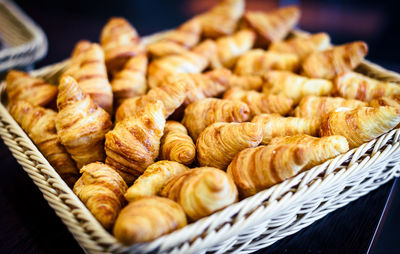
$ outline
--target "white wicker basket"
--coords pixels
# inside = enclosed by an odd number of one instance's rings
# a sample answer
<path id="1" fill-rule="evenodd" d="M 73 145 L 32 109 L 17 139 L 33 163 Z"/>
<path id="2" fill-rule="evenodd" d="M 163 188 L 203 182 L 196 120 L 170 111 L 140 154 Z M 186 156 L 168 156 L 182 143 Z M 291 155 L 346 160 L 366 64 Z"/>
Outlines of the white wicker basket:
<path id="1" fill-rule="evenodd" d="M 244 200 L 230 206 L 221 211 L 153 241 L 126 247 L 119 244 L 113 236 L 103 228 L 59 176 L 7 111 L 3 83 L 0 94 L 3 99 L 0 105 L 0 135 L 15 157 L 42 192 L 44 197 L 62 220 L 84 250 L 89 253 L 147 253 L 151 252 L 172 253 L 203 253 L 208 252 L 223 253 L 227 252 L 248 253 L 267 247 L 282 238 L 295 233 L 331 212 L 366 194 L 395 177 L 400 176 L 400 129 L 393 130 L 372 141 L 324 163 Z M 400 82 L 400 75 L 386 70 L 369 62 L 365 62 L 356 70 L 375 78 Z M 67 63 L 66 61 L 31 73 L 54 82 Z"/>

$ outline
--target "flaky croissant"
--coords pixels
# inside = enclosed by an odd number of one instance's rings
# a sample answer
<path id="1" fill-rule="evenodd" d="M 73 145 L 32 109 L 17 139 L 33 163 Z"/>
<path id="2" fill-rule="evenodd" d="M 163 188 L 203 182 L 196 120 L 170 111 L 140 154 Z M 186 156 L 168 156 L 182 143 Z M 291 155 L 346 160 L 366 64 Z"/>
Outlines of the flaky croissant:
<path id="1" fill-rule="evenodd" d="M 57 100 L 57 106 L 59 111 L 55 120 L 58 136 L 60 140 L 77 164 L 78 168 L 90 163 L 98 161 L 104 161 L 104 151 L 103 147 L 104 141 L 104 135 L 111 129 L 112 123 L 110 119 L 110 115 L 101 108 L 91 99 L 89 95 L 85 94 L 72 77 L 63 77 L 60 82 Z"/>
<path id="2" fill-rule="evenodd" d="M 181 173 L 189 170 L 189 168 L 184 165 L 177 162 L 165 160 L 161 160 L 147 167 L 143 174 L 141 175 L 127 191 L 125 194 L 125 198 L 130 202 L 135 200 L 141 197 L 157 195 L 168 181 L 175 176 Z"/>
<path id="3" fill-rule="evenodd" d="M 313 136 L 317 136 L 319 133 L 319 129 L 320 125 L 318 120 L 301 118 L 295 117 L 283 117 L 278 114 L 262 114 L 256 116 L 252 119 L 252 123 L 258 124 L 263 131 L 263 135 L 262 144 L 268 144 L 272 138 L 282 136 L 292 136 L 298 134 L 307 134 Z"/>
<path id="4" fill-rule="evenodd" d="M 211 64 L 214 69 L 226 67 L 231 69 L 235 64 L 239 56 L 250 50 L 253 46 L 256 37 L 255 33 L 251 30 L 245 29 L 246 30 L 241 30 L 232 35 L 228 36 L 222 37 L 216 40 L 217 52 L 217 59 L 211 63 Z"/>
<path id="5" fill-rule="evenodd" d="M 179 54 L 183 53 L 194 46 L 199 42 L 201 34 L 201 22 L 197 18 L 193 18 L 188 21 L 184 23 L 176 29 L 170 32 L 164 37 L 159 41 L 147 45 L 147 50 L 152 56 L 157 57 L 161 57 L 175 54 Z"/>
<path id="6" fill-rule="evenodd" d="M 161 150 L 160 154 L 160 158 L 164 160 L 176 161 L 185 165 L 191 165 L 195 158 L 196 152 L 196 148 L 194 143 L 191 137 L 189 136 L 185 126 L 178 122 L 174 121 L 167 121 L 164 130 L 164 134 L 161 140 L 161 144 L 160 148 Z"/>
<path id="7" fill-rule="evenodd" d="M 256 124 L 245 122 L 247 123 L 215 123 L 207 127 L 199 136 L 196 143 L 197 153 L 197 159 L 201 167 L 202 166 L 208 166 L 218 168 L 222 170 L 225 170 L 236 154 L 246 148 L 258 146 L 262 140 L 263 135 L 261 126 Z"/>
<path id="8" fill-rule="evenodd" d="M 105 54 L 105 62 L 107 66 L 107 70 L 111 73 L 114 73 L 122 69 L 122 68 L 129 59 L 143 52 L 143 48 L 140 44 L 140 37 L 137 32 L 135 28 L 125 19 L 120 17 L 114 17 L 109 20 L 102 30 L 100 38 L 100 42 Z"/>
<path id="9" fill-rule="evenodd" d="M 148 103 L 142 111 L 117 123 L 113 130 L 106 134 L 105 139 L 106 163 L 110 165 L 117 170 L 128 184 L 132 183 L 135 179 L 141 175 L 148 166 L 152 164 L 157 157 L 159 153 L 160 140 L 163 134 L 165 123 L 164 114 L 165 110 L 161 100 L 156 102 Z"/>
<path id="10" fill-rule="evenodd" d="M 354 109 L 360 107 L 367 106 L 367 103 L 358 100 L 346 99 L 339 97 L 320 97 L 311 95 L 309 96 L 303 97 L 300 101 L 299 105 L 294 109 L 294 115 L 297 117 L 313 119 L 320 119 L 338 108 L 343 107 Z"/>
<path id="11" fill-rule="evenodd" d="M 146 90 L 147 90 L 146 77 L 147 66 L 148 60 L 146 55 L 140 55 L 131 58 L 127 61 L 122 70 L 115 75 L 111 83 L 114 100 L 115 105 L 119 105 L 125 100 L 129 98 L 136 97 L 145 94 Z"/>
<path id="12" fill-rule="evenodd" d="M 296 54 L 301 61 L 311 53 L 315 51 L 320 51 L 327 50 L 331 46 L 330 42 L 330 38 L 328 34 L 324 33 L 317 33 L 311 35 L 307 37 L 295 37 L 285 41 L 276 41 L 271 43 L 269 50 L 279 52 Z"/>
<path id="13" fill-rule="evenodd" d="M 77 181 L 73 189 L 74 193 L 78 196 L 99 222 L 107 229 L 111 229 L 120 211 L 126 202 L 124 195 L 127 189 L 127 185 L 118 173 L 114 169 L 107 165 L 99 162 L 93 163 L 84 166 L 81 170 L 82 175 Z"/>
<path id="14" fill-rule="evenodd" d="M 271 71 L 264 75 L 265 82 L 263 85 L 263 93 L 270 94 L 280 94 L 288 97 L 292 99 L 296 105 L 304 96 L 311 95 L 322 96 L 331 94 L 333 91 L 333 85 L 331 81 L 323 79 L 317 79 L 307 78 L 290 72 L 282 71 Z"/>
<path id="15" fill-rule="evenodd" d="M 43 108 L 39 106 L 34 106 L 25 101 L 12 101 L 9 105 L 9 111 L 15 120 L 20 124 L 23 129 L 37 146 L 44 156 L 69 186 L 73 186 L 73 185 L 79 177 L 79 172 L 70 156 L 60 142 L 55 127 L 55 121 L 57 113 L 52 110 Z"/>
<path id="16" fill-rule="evenodd" d="M 245 13 L 244 18 L 246 24 L 255 30 L 259 36 L 257 44 L 262 46 L 269 45 L 271 42 L 283 40 L 288 34 L 295 26 L 298 22 L 300 18 L 300 11 L 298 7 L 294 6 L 290 6 L 288 7 L 280 8 L 270 12 L 253 11 L 249 11 Z"/>
<path id="17" fill-rule="evenodd" d="M 43 79 L 37 78 L 31 76 L 27 73 L 20 71 L 12 70 L 7 73 L 6 80 L 6 91 L 9 101 L 24 100 L 34 105 L 42 106 L 46 106 L 52 102 L 56 98 L 57 94 L 57 87 L 53 85 L 46 83 Z"/>
<path id="18" fill-rule="evenodd" d="M 240 56 L 236 64 L 235 70 L 235 74 L 240 75 L 262 75 L 266 73 L 271 70 L 281 70 L 296 71 L 299 66 L 299 61 L 298 57 L 294 54 L 288 53 L 282 53 L 271 51 L 265 51 L 261 49 L 253 49 Z"/>
<path id="19" fill-rule="evenodd" d="M 223 171 L 212 167 L 200 167 L 181 173 L 170 180 L 161 191 L 161 195 L 169 198 L 179 203 L 182 207 L 189 218 L 195 221 L 211 214 L 237 201 L 238 199 L 238 191 L 232 179 Z"/>
<path id="20" fill-rule="evenodd" d="M 338 135 L 344 136 L 348 141 L 351 148 L 357 147 L 364 143 L 376 138 L 392 129 L 400 123 L 400 110 L 392 107 L 387 107 L 378 107 L 374 108 L 370 107 L 364 107 L 346 111 L 332 112 L 321 122 L 321 136 Z"/>
<path id="21" fill-rule="evenodd" d="M 400 94 L 400 88 L 399 84 L 388 82 L 380 81 L 355 72 L 346 72 L 338 75 L 334 80 L 335 89 L 337 94 L 342 97 L 349 99 L 356 99 L 364 101 L 370 101 L 370 100 L 385 96 L 389 96 L 397 94 Z"/>
<path id="22" fill-rule="evenodd" d="M 305 75 L 309 77 L 316 78 L 333 79 L 337 75 L 343 72 L 352 70 L 359 65 L 366 55 L 368 51 L 368 47 L 366 43 L 359 41 L 355 42 L 344 44 L 340 46 L 336 46 L 331 49 L 329 49 L 322 51 L 317 51 L 312 53 L 303 60 L 302 66 L 302 70 Z"/>
<path id="23" fill-rule="evenodd" d="M 185 110 L 184 116 L 181 122 L 184 124 L 193 140 L 196 141 L 201 132 L 208 126 L 214 123 L 219 122 L 243 122 L 248 120 L 250 116 L 250 111 L 248 107 L 245 103 L 238 101 L 224 100 L 212 98 L 203 99 L 190 104 Z"/>
<path id="24" fill-rule="evenodd" d="M 87 45 L 85 44 L 89 43 L 84 41 L 77 44 L 78 49 L 82 43 L 87 46 L 83 46 L 84 50 L 79 50 L 79 53 L 76 53 L 77 49 L 75 49 L 71 60 L 71 64 L 62 75 L 61 78 L 69 76 L 73 77 L 78 83 L 83 92 L 89 95 L 95 102 L 109 113 L 112 113 L 113 95 L 111 86 L 108 80 L 107 71 L 104 62 L 104 54 L 102 49 L 98 44 L 94 43 Z"/>
<path id="25" fill-rule="evenodd" d="M 237 26 L 238 20 L 242 17 L 245 7 L 245 0 L 222 0 L 210 10 L 198 16 L 201 22 L 202 26 L 202 34 L 206 37 L 215 38 L 226 35 L 232 34 L 235 30 Z"/>
<path id="26" fill-rule="evenodd" d="M 230 164 L 227 170 L 228 175 L 233 179 L 238 189 L 241 198 L 245 198 L 294 176 L 302 171 L 310 159 L 306 156 L 311 148 L 304 145 L 284 144 L 273 146 L 261 146 L 254 148 L 249 148 L 242 151 L 236 155 Z"/>
<path id="27" fill-rule="evenodd" d="M 152 196 L 148 197 L 144 197 L 130 203 L 124 208 L 123 208 L 116 221 L 113 232 L 116 239 L 126 245 L 130 245 L 136 243 L 150 241 L 185 226 L 187 222 L 185 214 L 181 206 L 174 201 L 161 197 Z"/>
<path id="28" fill-rule="evenodd" d="M 191 51 L 187 51 L 184 53 L 176 55 L 172 55 L 156 59 L 149 64 L 148 69 L 148 85 L 152 88 L 156 87 L 162 84 L 168 76 L 173 75 L 180 73 L 198 73 L 202 72 L 206 68 L 207 68 L 212 58 L 215 58 L 216 46 L 215 41 L 207 40 L 194 47 Z"/>
<path id="29" fill-rule="evenodd" d="M 277 113 L 282 115 L 286 115 L 292 108 L 293 100 L 283 95 L 265 94 L 254 91 L 246 91 L 239 88 L 231 88 L 224 94 L 223 99 L 232 100 L 238 100 L 246 103 L 249 107 L 251 115 L 258 115 L 264 113 Z"/>

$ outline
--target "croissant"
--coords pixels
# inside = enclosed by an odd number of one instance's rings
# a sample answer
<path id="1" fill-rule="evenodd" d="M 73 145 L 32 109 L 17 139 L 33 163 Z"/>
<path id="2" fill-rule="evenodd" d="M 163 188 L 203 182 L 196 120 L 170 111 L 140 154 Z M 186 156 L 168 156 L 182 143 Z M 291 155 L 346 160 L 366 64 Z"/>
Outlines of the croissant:
<path id="1" fill-rule="evenodd" d="M 272 138 L 282 136 L 292 136 L 298 134 L 307 134 L 313 136 L 317 136 L 319 133 L 319 129 L 320 125 L 318 120 L 301 118 L 295 117 L 283 117 L 278 114 L 263 114 L 256 116 L 252 119 L 252 123 L 254 123 L 261 127 L 263 131 L 263 135 L 262 144 L 268 144 Z"/>
<path id="2" fill-rule="evenodd" d="M 57 113 L 52 110 L 43 108 L 39 106 L 34 106 L 25 101 L 12 101 L 9 105 L 9 111 L 15 120 L 20 124 L 23 129 L 37 146 L 44 156 L 55 169 L 60 176 L 71 187 L 79 177 L 79 172 L 70 156 L 58 139 L 55 125 L 55 121 Z"/>
<path id="3" fill-rule="evenodd" d="M 245 91 L 239 88 L 231 88 L 224 94 L 223 99 L 232 100 L 238 100 L 246 103 L 249 107 L 251 115 L 258 115 L 264 113 L 277 113 L 282 115 L 286 115 L 292 108 L 293 100 L 283 95 L 265 94 L 254 91 Z"/>
<path id="4" fill-rule="evenodd" d="M 130 202 L 131 202 L 141 197 L 157 195 L 161 190 L 164 185 L 172 178 L 177 175 L 181 173 L 189 170 L 189 168 L 177 162 L 172 161 L 162 160 L 148 166 L 144 172 L 125 193 L 125 198 Z"/>
<path id="5" fill-rule="evenodd" d="M 145 94 L 146 90 L 147 90 L 146 77 L 147 66 L 148 60 L 146 55 L 140 55 L 131 58 L 127 61 L 122 70 L 115 75 L 111 83 L 112 89 L 114 96 L 114 103 L 119 106 L 123 101 L 129 98 L 136 97 Z"/>
<path id="6" fill-rule="evenodd" d="M 188 133 L 185 126 L 178 122 L 174 121 L 167 121 L 164 130 L 164 135 L 161 140 L 161 148 L 160 158 L 164 160 L 176 161 L 185 165 L 191 165 L 195 158 L 196 152 L 196 147 Z"/>
<path id="7" fill-rule="evenodd" d="M 99 222 L 107 229 L 111 229 L 120 211 L 126 202 L 124 195 L 127 189 L 127 185 L 118 173 L 114 169 L 107 165 L 100 162 L 96 162 L 84 166 L 81 170 L 82 175 L 75 184 L 73 190 L 74 192 L 82 201 Z"/>
<path id="8" fill-rule="evenodd" d="M 250 148 L 243 150 L 236 155 L 228 167 L 227 172 L 229 176 L 233 179 L 238 189 L 241 199 L 255 194 L 260 191 L 268 188 L 300 173 L 305 167 L 309 160 L 307 156 L 311 148 L 305 145 L 291 144 L 280 144 L 282 145 L 270 146 L 261 146 L 254 148 Z"/>
<path id="9" fill-rule="evenodd" d="M 122 68 L 129 59 L 143 52 L 143 48 L 140 44 L 140 37 L 137 32 L 135 28 L 125 19 L 120 17 L 114 17 L 109 20 L 102 30 L 100 38 L 100 42 L 105 54 L 105 61 L 107 66 L 107 70 L 111 73 L 114 73 L 122 69 Z"/>
<path id="10" fill-rule="evenodd" d="M 294 115 L 297 117 L 313 119 L 317 119 L 322 118 L 331 112 L 338 108 L 343 107 L 354 109 L 359 107 L 363 107 L 368 105 L 366 103 L 358 100 L 346 99 L 339 97 L 319 97 L 311 95 L 309 96 L 303 97 L 300 101 L 299 105 L 294 109 Z"/>
<path id="11" fill-rule="evenodd" d="M 162 102 L 158 101 L 152 103 L 148 103 L 142 111 L 117 123 L 113 130 L 106 134 L 105 139 L 106 164 L 109 164 L 117 170 L 128 184 L 140 176 L 147 167 L 152 164 L 157 157 L 159 153 L 160 140 L 163 134 L 163 130 L 165 125 L 165 121 L 164 114 L 165 110 Z"/>
<path id="12" fill-rule="evenodd" d="M 148 104 L 159 100 L 163 103 L 165 110 L 165 118 L 172 114 L 184 101 L 187 95 L 186 91 L 187 87 L 187 83 L 186 80 L 182 79 L 178 76 L 172 76 L 167 79 L 167 81 L 158 87 L 149 90 L 147 94 L 142 96 L 125 100 L 118 108 L 116 112 L 116 120 L 117 122 L 134 115 L 138 112 L 142 110 Z"/>
<path id="13" fill-rule="evenodd" d="M 34 105 L 42 106 L 46 106 L 52 102 L 56 98 L 57 94 L 57 87 L 53 85 L 47 83 L 42 79 L 33 77 L 23 71 L 12 70 L 7 73 L 6 80 L 6 91 L 9 101 L 24 100 Z"/>
<path id="14" fill-rule="evenodd" d="M 184 53 L 176 55 L 172 55 L 156 59 L 149 64 L 148 69 L 148 83 L 151 88 L 157 87 L 163 83 L 168 76 L 173 75 L 180 73 L 199 73 L 203 71 L 209 64 L 211 59 L 215 57 L 216 47 L 215 41 L 207 40 L 194 47 L 191 51 L 187 51 Z"/>
<path id="15" fill-rule="evenodd" d="M 302 70 L 305 75 L 312 78 L 318 78 L 333 79 L 337 75 L 343 72 L 352 70 L 359 65 L 366 55 L 368 51 L 368 47 L 366 43 L 360 41 L 356 42 L 348 43 L 340 46 L 336 46 L 331 49 L 329 49 L 322 51 L 317 51 L 312 53 L 303 60 L 302 66 Z"/>
<path id="16" fill-rule="evenodd" d="M 161 57 L 174 54 L 178 54 L 185 53 L 187 49 L 189 49 L 196 45 L 199 42 L 201 34 L 201 24 L 199 19 L 193 18 L 183 24 L 178 28 L 172 31 L 159 41 L 147 45 L 147 50 L 152 56 L 157 57 Z"/>
<path id="17" fill-rule="evenodd" d="M 370 100 L 385 96 L 389 96 L 397 94 L 400 94 L 400 86 L 395 83 L 376 80 L 355 72 L 346 72 L 339 75 L 334 79 L 334 83 L 337 94 L 342 97 L 349 99 L 356 99 L 364 101 L 370 101 Z"/>
<path id="18" fill-rule="evenodd" d="M 202 34 L 206 37 L 215 38 L 226 35 L 232 34 L 235 30 L 237 26 L 238 20 L 242 17 L 245 7 L 245 0 L 222 0 L 210 10 L 198 16 L 201 22 L 202 26 Z"/>
<path id="19" fill-rule="evenodd" d="M 181 206 L 174 201 L 160 197 L 152 196 L 150 197 L 144 197 L 128 204 L 121 212 L 116 220 L 113 232 L 116 239 L 126 245 L 130 245 L 136 243 L 150 241 L 185 226 L 187 222 L 185 214 Z"/>
<path id="20" fill-rule="evenodd" d="M 63 77 L 60 82 L 57 100 L 58 113 L 55 122 L 58 136 L 60 140 L 77 164 L 78 168 L 90 163 L 98 161 L 104 161 L 104 153 L 103 144 L 105 134 L 111 129 L 112 123 L 110 119 L 110 115 L 101 108 L 91 99 L 89 95 L 85 94 L 74 79 L 70 77 Z"/>
<path id="21" fill-rule="evenodd" d="M 206 98 L 208 99 L 203 99 L 190 104 L 185 110 L 184 116 L 181 122 L 184 124 L 193 140 L 196 141 L 200 133 L 208 126 L 214 123 L 219 122 L 243 122 L 248 120 L 250 116 L 250 111 L 248 107 L 245 103 L 238 101 L 223 100 L 219 99 L 211 98 Z"/>
<path id="22" fill-rule="evenodd" d="M 370 101 L 369 105 L 372 107 L 386 106 L 390 106 L 395 108 L 400 109 L 400 95 L 394 95 L 390 97 L 383 97 Z"/>
<path id="23" fill-rule="evenodd" d="M 311 35 L 307 37 L 295 37 L 285 41 L 276 41 L 272 42 L 269 48 L 270 51 L 274 51 L 284 53 L 289 53 L 296 54 L 301 61 L 311 53 L 315 51 L 321 51 L 326 50 L 331 47 L 329 34 L 323 33 L 317 33 Z"/>
<path id="24" fill-rule="evenodd" d="M 257 90 L 257 91 L 261 89 L 263 82 L 263 80 L 261 76 L 253 75 L 237 76 L 239 75 L 231 75 L 230 79 L 229 80 L 229 86 L 231 87 L 235 87 L 240 88 L 244 90 Z"/>
<path id="25" fill-rule="evenodd" d="M 112 111 L 113 98 L 112 89 L 107 76 L 107 71 L 104 62 L 104 54 L 102 49 L 97 43 L 91 43 L 90 45 L 84 46 L 86 50 L 81 50 L 79 54 L 72 58 L 72 64 L 63 74 L 61 78 L 69 76 L 73 77 L 78 83 L 83 92 L 89 95 L 95 102 L 109 113 L 113 112 Z M 79 42 L 76 47 L 80 48 L 80 44 L 87 44 L 88 42 Z M 73 55 L 76 54 L 77 49 L 75 49 Z"/>
<path id="26" fill-rule="evenodd" d="M 288 34 L 295 26 L 298 22 L 300 18 L 300 11 L 298 7 L 294 6 L 287 7 L 281 8 L 270 12 L 252 11 L 245 13 L 244 18 L 247 25 L 252 28 L 258 33 L 257 45 L 267 45 L 275 41 L 279 41 L 285 38 Z"/>
<path id="27" fill-rule="evenodd" d="M 294 103 L 296 104 L 300 101 L 302 97 L 309 95 L 323 96 L 331 94 L 333 90 L 333 85 L 331 81 L 323 79 L 312 79 L 297 75 L 293 73 L 281 71 L 271 71 L 264 75 L 265 82 L 263 85 L 263 93 L 270 94 L 281 94 L 293 99 Z"/>
<path id="28" fill-rule="evenodd" d="M 322 122 L 320 131 L 322 136 L 337 135 L 342 135 L 347 139 L 351 148 L 357 147 L 364 143 L 374 139 L 392 129 L 400 123 L 400 110 L 392 107 L 378 107 L 374 108 L 370 107 L 363 107 L 361 108 L 346 111 L 334 112 L 330 113 Z"/>
<path id="29" fill-rule="evenodd" d="M 247 123 L 215 123 L 209 126 L 200 134 L 196 144 L 197 152 L 197 159 L 201 167 L 202 166 L 208 166 L 218 168 L 222 170 L 225 170 L 236 154 L 246 148 L 258 146 L 262 140 L 263 136 L 263 131 L 261 126 L 256 124 L 245 122 Z"/>
<path id="30" fill-rule="evenodd" d="M 303 145 L 310 148 L 307 154 L 308 161 L 306 164 L 304 169 L 309 169 L 319 164 L 340 154 L 347 152 L 349 149 L 349 144 L 345 137 L 339 135 L 335 135 L 323 137 L 319 138 L 310 136 L 305 134 L 298 134 L 293 136 L 279 137 L 274 138 L 270 141 L 270 145 L 292 144 Z"/>
<path id="31" fill-rule="evenodd" d="M 218 61 L 211 62 L 214 69 L 226 67 L 227 68 L 232 68 L 235 64 L 239 56 L 250 50 L 253 46 L 256 37 L 255 33 L 251 30 L 246 29 L 237 32 L 233 35 L 222 37 L 216 40 L 217 53 L 217 57 Z"/>
<path id="32" fill-rule="evenodd" d="M 274 52 L 272 51 L 265 51 L 261 49 L 253 49 L 240 56 L 236 64 L 235 70 L 235 74 L 243 76 L 244 75 L 262 75 L 267 72 L 271 70 L 280 70 L 297 71 L 299 64 L 299 59 L 295 54 Z"/>
<path id="33" fill-rule="evenodd" d="M 172 178 L 161 191 L 161 195 L 169 198 L 179 203 L 189 218 L 194 221 L 200 219 L 228 206 L 238 200 L 238 191 L 232 179 L 223 171 L 212 167 L 200 167 L 182 173 Z"/>

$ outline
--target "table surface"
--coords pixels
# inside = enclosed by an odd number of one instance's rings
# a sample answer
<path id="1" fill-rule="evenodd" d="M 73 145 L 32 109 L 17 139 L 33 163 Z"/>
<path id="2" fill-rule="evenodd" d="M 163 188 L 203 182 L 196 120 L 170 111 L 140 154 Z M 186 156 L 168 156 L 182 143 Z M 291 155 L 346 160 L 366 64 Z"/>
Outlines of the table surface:
<path id="1" fill-rule="evenodd" d="M 400 193 L 396 193 L 398 186 L 398 179 L 389 182 L 378 189 L 344 207 L 337 210 L 297 233 L 281 240 L 269 247 L 256 253 L 368 253 L 374 250 L 374 253 L 394 253 L 395 244 L 400 231 Z M 46 202 L 38 189 L 16 161 L 1 140 L 0 148 L 0 253 L 84 253 L 65 226 Z M 87 39 L 96 40 L 98 34 L 106 19 L 102 17 L 72 14 L 60 9 L 50 11 L 32 4 L 27 1 L 21 1 L 25 10 L 46 32 L 50 42 L 49 54 L 47 58 L 39 63 L 39 67 L 65 59 L 70 53 L 74 44 L 80 39 Z M 151 32 L 159 28 L 143 24 L 144 30 Z M 182 21 L 177 18 L 164 26 L 171 27 Z M 111 14 L 106 15 L 122 15 L 109 10 Z M 52 3 L 48 1 L 50 8 Z M 157 1 L 160 5 L 163 1 Z M 160 17 L 163 13 L 159 11 Z"/>

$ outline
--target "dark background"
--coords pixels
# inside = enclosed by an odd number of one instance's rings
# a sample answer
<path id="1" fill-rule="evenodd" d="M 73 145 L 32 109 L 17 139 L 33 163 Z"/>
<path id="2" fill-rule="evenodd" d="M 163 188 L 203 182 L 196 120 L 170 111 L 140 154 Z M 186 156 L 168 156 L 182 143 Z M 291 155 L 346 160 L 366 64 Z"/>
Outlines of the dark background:
<path id="1" fill-rule="evenodd" d="M 27 14 L 41 26 L 47 35 L 49 43 L 48 55 L 35 65 L 39 67 L 55 63 L 68 58 L 76 42 L 81 39 L 88 39 L 92 41 L 98 41 L 102 27 L 111 16 L 123 16 L 133 24 L 142 36 L 166 29 L 175 27 L 190 17 L 207 9 L 214 4 L 216 0 L 188 1 L 177 0 L 93 1 L 61 0 L 57 1 L 43 0 L 18 0 L 17 2 Z M 392 181 L 379 189 L 347 206 L 336 211 L 293 236 L 288 237 L 258 253 L 400 253 L 397 243 L 400 232 L 400 195 L 397 182 Z M 398 15 L 400 1 L 340 0 L 312 1 L 308 0 L 296 1 L 291 0 L 277 1 L 247 0 L 248 9 L 257 10 L 269 10 L 278 6 L 299 3 L 302 11 L 302 17 L 299 27 L 307 31 L 316 32 L 324 31 L 330 34 L 333 42 L 337 44 L 357 40 L 365 40 L 371 49 L 367 58 L 388 68 L 400 72 L 399 30 L 400 26 Z M 0 253 L 83 253 L 63 224 L 55 215 L 27 175 L 11 156 L 4 144 L 0 143 Z"/>

